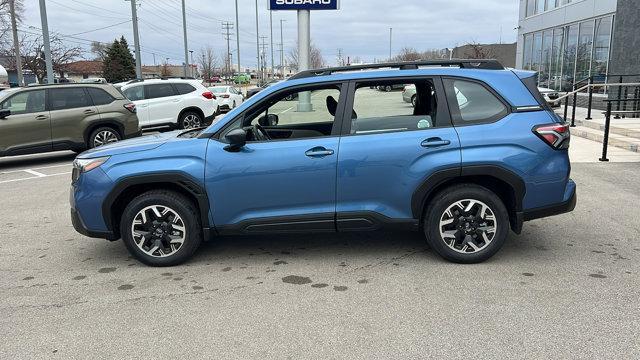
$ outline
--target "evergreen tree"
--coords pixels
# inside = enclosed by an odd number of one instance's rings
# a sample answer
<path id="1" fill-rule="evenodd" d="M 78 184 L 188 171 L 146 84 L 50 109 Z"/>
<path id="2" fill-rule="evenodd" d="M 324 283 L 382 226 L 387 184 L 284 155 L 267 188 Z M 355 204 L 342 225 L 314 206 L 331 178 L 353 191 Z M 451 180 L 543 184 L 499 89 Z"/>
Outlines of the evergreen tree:
<path id="1" fill-rule="evenodd" d="M 125 38 L 121 36 L 120 40 L 115 39 L 113 43 L 106 51 L 106 55 L 103 62 L 103 74 L 106 80 L 112 83 L 135 79 L 135 59 L 129 50 L 127 42 Z"/>

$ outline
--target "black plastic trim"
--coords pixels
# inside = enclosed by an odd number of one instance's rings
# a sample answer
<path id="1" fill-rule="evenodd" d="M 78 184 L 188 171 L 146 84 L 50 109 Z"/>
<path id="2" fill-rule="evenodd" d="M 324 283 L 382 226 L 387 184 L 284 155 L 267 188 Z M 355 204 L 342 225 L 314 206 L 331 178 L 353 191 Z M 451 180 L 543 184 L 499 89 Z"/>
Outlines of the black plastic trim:
<path id="1" fill-rule="evenodd" d="M 117 198 L 128 188 L 132 186 L 146 184 L 169 183 L 176 185 L 180 187 L 195 197 L 197 201 L 200 213 L 201 223 L 205 230 L 210 228 L 209 217 L 208 219 L 209 209 L 209 201 L 205 190 L 193 179 L 184 173 L 170 172 L 163 172 L 159 173 L 133 176 L 124 179 L 118 182 L 104 200 L 102 206 L 102 210 L 103 218 L 108 229 L 114 233 L 111 214 L 111 209 Z"/>
<path id="2" fill-rule="evenodd" d="M 92 231 L 86 228 L 79 215 L 75 209 L 70 209 L 71 220 L 74 228 L 77 232 L 85 236 L 93 238 L 99 238 L 106 239 L 112 241 L 116 239 L 112 231 L 102 232 Z"/>
<path id="3" fill-rule="evenodd" d="M 543 207 L 527 210 L 523 212 L 523 221 L 528 221 L 536 219 L 548 217 L 565 213 L 570 212 L 574 210 L 577 203 L 577 196 L 575 188 L 571 196 L 567 201 L 549 206 Z"/>
<path id="4" fill-rule="evenodd" d="M 217 234 L 222 235 L 264 234 L 269 233 L 300 233 L 323 232 L 335 232 L 335 213 L 323 213 L 321 214 L 314 214 L 298 216 L 283 216 L 253 219 L 245 220 L 235 224 L 220 226 L 216 226 Z"/>
<path id="5" fill-rule="evenodd" d="M 336 214 L 336 227 L 338 232 L 357 231 L 372 231 L 384 229 L 388 229 L 412 231 L 417 231 L 419 228 L 419 221 L 416 219 L 393 219 L 376 212 L 370 211 L 359 211 L 357 212 L 341 212 Z"/>

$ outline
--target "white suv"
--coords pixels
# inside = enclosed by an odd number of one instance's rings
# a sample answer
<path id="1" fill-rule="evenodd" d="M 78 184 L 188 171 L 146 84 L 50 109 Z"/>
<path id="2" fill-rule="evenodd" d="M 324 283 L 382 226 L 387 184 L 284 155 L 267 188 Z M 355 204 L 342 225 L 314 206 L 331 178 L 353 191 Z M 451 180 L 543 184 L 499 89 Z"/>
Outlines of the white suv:
<path id="1" fill-rule="evenodd" d="M 168 126 L 187 129 L 200 127 L 211 122 L 220 111 L 220 107 L 216 98 L 200 81 L 191 79 L 169 78 L 165 79 L 134 80 L 122 85 L 120 89 L 124 95 L 136 105 L 139 122 L 141 127 L 153 127 Z"/>

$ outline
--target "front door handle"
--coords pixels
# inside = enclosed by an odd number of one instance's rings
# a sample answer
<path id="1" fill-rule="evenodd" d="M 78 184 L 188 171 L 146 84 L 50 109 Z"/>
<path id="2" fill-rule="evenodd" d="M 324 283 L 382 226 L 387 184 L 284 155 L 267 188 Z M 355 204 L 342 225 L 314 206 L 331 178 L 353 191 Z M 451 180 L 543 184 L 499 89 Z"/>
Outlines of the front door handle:
<path id="1" fill-rule="evenodd" d="M 86 109 L 85 111 L 84 109 L 84 114 L 94 114 L 95 112 L 94 110 L 90 109 Z"/>
<path id="2" fill-rule="evenodd" d="M 37 115 L 36 117 L 35 115 L 35 120 L 39 120 L 40 121 L 44 120 L 48 120 L 48 116 L 44 115 Z"/>
<path id="3" fill-rule="evenodd" d="M 421 146 L 427 148 L 432 148 L 444 146 L 449 145 L 451 142 L 448 140 L 444 140 L 438 137 L 433 137 L 422 141 Z"/>
<path id="4" fill-rule="evenodd" d="M 326 148 L 319 146 L 321 147 L 315 147 L 305 152 L 306 157 L 318 158 L 333 155 L 334 151 L 330 149 L 326 149 Z"/>

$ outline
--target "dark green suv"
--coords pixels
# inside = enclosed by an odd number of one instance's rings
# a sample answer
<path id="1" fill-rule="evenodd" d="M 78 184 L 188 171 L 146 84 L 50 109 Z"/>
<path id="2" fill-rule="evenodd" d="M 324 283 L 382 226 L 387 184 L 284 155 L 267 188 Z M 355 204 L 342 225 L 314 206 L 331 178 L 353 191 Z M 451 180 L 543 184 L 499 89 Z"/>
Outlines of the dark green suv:
<path id="1" fill-rule="evenodd" d="M 105 144 L 140 135 L 141 131 L 136 114 L 136 106 L 111 85 L 105 84 L 55 84 L 11 89 L 0 92 L 0 156 L 19 155 L 62 150 L 71 150 L 79 152 Z"/>

